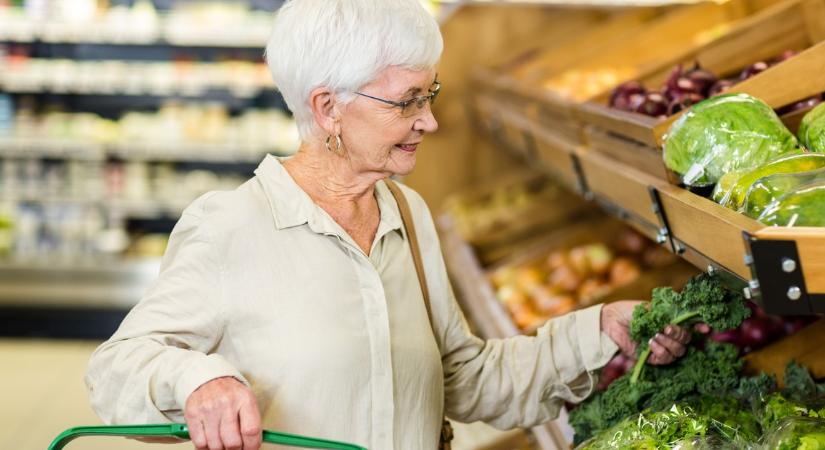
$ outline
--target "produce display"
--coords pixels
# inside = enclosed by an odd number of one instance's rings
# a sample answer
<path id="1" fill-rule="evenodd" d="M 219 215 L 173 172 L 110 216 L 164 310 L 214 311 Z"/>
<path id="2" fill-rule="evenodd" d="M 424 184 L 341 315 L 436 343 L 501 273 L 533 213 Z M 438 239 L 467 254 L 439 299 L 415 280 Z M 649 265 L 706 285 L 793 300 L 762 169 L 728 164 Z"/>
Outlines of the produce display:
<path id="1" fill-rule="evenodd" d="M 667 166 L 681 175 L 682 182 L 690 186 L 709 186 L 716 182 L 711 198 L 721 205 L 745 214 L 767 225 L 792 226 L 824 226 L 825 214 L 821 207 L 825 194 L 825 153 L 816 152 L 824 148 L 815 137 L 825 108 L 818 106 L 804 116 L 799 131 L 799 141 L 804 147 L 795 147 L 797 141 L 765 104 L 744 94 L 721 95 L 699 104 L 673 124 L 665 144 L 665 161 Z M 709 119 L 707 111 L 717 103 L 728 107 L 718 106 Z"/>
<path id="2" fill-rule="evenodd" d="M 806 368 L 791 362 L 786 369 L 784 390 L 776 390 L 776 379 L 763 373 L 752 377 L 742 377 L 743 361 L 736 346 L 695 335 L 684 357 L 666 366 L 644 366 L 648 351 L 645 342 L 668 324 L 688 325 L 704 321 L 718 332 L 738 328 L 750 316 L 751 310 L 740 295 L 726 291 L 715 277 L 703 274 L 692 279 L 680 293 L 666 287 L 654 290 L 652 304 L 636 307 L 631 325 L 631 336 L 639 345 L 639 363 L 636 370 L 617 379 L 605 390 L 594 395 L 570 413 L 570 423 L 575 431 L 575 442 L 583 449 L 626 448 L 781 448 L 756 446 L 776 438 L 779 429 L 786 429 L 788 417 L 819 418 L 825 417 L 825 385 L 817 385 Z M 813 429 L 802 427 L 797 432 L 785 433 L 781 439 L 786 448 L 806 448 L 793 443 L 802 439 L 815 441 L 823 423 Z"/>
<path id="3" fill-rule="evenodd" d="M 798 135 L 800 143 L 805 147 L 814 152 L 825 152 L 825 104 L 819 104 L 804 116 L 799 126 Z"/>
<path id="4" fill-rule="evenodd" d="M 821 227 L 825 226 L 825 182 L 817 182 L 794 189 L 785 194 L 769 205 L 760 215 L 757 220 L 768 225 L 787 226 L 802 226 Z"/>
<path id="5" fill-rule="evenodd" d="M 734 78 L 721 78 L 716 74 L 701 67 L 697 61 L 691 69 L 685 70 L 681 64 L 676 66 L 667 80 L 658 90 L 650 90 L 637 81 L 628 81 L 618 86 L 611 92 L 608 102 L 609 106 L 621 110 L 638 113 L 662 119 L 677 113 L 701 101 L 723 93 L 736 84 L 762 72 L 772 66 L 792 57 L 797 53 L 789 49 L 772 62 L 759 61 L 745 68 Z M 821 102 L 821 96 L 814 96 L 782 109 L 781 114 L 811 107 Z"/>
<path id="6" fill-rule="evenodd" d="M 713 200 L 723 206 L 739 211 L 743 209 L 747 197 L 754 206 L 759 202 L 758 195 L 752 197 L 749 190 L 754 183 L 760 179 L 771 175 L 810 171 L 825 167 L 825 154 L 801 152 L 793 152 L 775 159 L 757 168 L 745 173 L 735 171 L 726 173 L 718 182 L 712 196 Z"/>
<path id="7" fill-rule="evenodd" d="M 724 331 L 711 332 L 708 337 L 711 341 L 733 344 L 739 349 L 740 355 L 744 355 L 760 349 L 777 340 L 793 334 L 815 321 L 814 317 L 804 316 L 798 317 L 769 315 L 760 307 L 752 302 L 747 302 L 747 306 L 752 312 L 751 316 L 742 321 L 738 328 Z M 603 367 L 597 387 L 598 391 L 604 390 L 614 381 L 626 373 L 631 372 L 635 366 L 637 360 L 619 353 Z"/>
<path id="8" fill-rule="evenodd" d="M 612 245 L 596 241 L 592 243 L 553 251 L 545 256 L 534 259 L 524 264 L 506 265 L 493 271 L 490 276 L 499 299 L 511 315 L 517 326 L 523 330 L 529 331 L 544 323 L 549 318 L 564 314 L 578 308 L 597 303 L 615 289 L 635 281 L 645 269 L 667 265 L 675 260 L 674 256 L 631 230 L 623 230 Z"/>
<path id="9" fill-rule="evenodd" d="M 711 186 L 717 182 L 728 172 L 750 170 L 761 166 L 775 158 L 797 149 L 797 139 L 785 126 L 771 108 L 760 100 L 746 94 L 724 94 L 698 103 L 671 126 L 664 144 L 664 160 L 667 167 L 678 175 L 681 182 L 688 186 L 697 187 Z"/>
<path id="10" fill-rule="evenodd" d="M 755 181 L 749 188 L 743 207 L 744 213 L 750 217 L 758 219 L 764 210 L 775 202 L 781 197 L 794 190 L 807 185 L 825 182 L 825 168 L 805 172 L 791 173 L 780 173 L 763 177 Z"/>

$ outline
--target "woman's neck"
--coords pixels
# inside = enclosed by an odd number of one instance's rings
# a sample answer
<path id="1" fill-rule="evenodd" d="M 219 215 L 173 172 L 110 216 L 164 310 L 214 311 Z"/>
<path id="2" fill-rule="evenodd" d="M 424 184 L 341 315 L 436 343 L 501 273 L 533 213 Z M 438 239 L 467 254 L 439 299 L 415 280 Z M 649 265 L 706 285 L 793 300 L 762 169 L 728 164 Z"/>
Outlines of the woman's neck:
<path id="1" fill-rule="evenodd" d="M 327 154 L 325 149 L 312 148 L 305 144 L 299 150 L 293 157 L 284 162 L 284 167 L 297 184 L 317 203 L 321 205 L 349 205 L 356 206 L 374 202 L 374 188 L 376 182 L 387 176 L 378 172 L 363 172 L 356 169 L 349 159 L 331 154 Z"/>

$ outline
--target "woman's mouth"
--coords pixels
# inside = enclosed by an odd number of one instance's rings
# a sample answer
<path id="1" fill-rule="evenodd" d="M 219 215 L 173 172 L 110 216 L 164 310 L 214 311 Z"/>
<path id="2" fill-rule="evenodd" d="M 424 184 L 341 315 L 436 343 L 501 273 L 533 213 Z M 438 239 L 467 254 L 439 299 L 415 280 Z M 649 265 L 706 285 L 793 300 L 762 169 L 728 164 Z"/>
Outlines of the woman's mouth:
<path id="1" fill-rule="evenodd" d="M 400 149 L 400 150 L 411 153 L 415 152 L 417 148 L 418 144 L 417 143 L 415 144 L 397 144 L 394 146 Z"/>

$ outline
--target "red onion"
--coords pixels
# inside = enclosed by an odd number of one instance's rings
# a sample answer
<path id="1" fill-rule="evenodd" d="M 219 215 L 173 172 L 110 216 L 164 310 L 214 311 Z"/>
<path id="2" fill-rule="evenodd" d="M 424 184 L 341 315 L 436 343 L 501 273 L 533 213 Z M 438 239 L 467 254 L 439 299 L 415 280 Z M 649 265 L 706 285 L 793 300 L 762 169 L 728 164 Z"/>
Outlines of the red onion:
<path id="1" fill-rule="evenodd" d="M 647 90 L 637 81 L 629 81 L 616 87 L 611 93 L 608 105 L 612 107 L 624 110 L 630 110 L 631 96 L 638 94 L 645 95 Z"/>
<path id="2" fill-rule="evenodd" d="M 755 63 L 748 67 L 744 69 L 740 75 L 740 80 L 744 80 L 749 78 L 768 69 L 769 67 L 768 63 L 762 61 L 759 62 Z"/>
<path id="3" fill-rule="evenodd" d="M 737 81 L 726 79 L 721 79 L 715 83 L 709 88 L 708 93 L 708 98 L 722 93 L 726 91 L 735 85 Z"/>
<path id="4" fill-rule="evenodd" d="M 668 102 L 662 94 L 654 92 L 646 94 L 645 100 L 635 111 L 652 117 L 657 117 L 666 115 L 668 106 Z"/>

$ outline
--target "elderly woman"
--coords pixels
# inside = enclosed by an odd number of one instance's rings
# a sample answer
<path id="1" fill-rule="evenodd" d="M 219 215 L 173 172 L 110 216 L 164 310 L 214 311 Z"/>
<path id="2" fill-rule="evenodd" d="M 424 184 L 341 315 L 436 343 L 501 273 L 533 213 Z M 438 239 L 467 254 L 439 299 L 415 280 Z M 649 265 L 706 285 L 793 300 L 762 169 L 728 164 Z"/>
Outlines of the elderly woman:
<path id="1" fill-rule="evenodd" d="M 593 391 L 595 372 L 619 349 L 633 353 L 627 327 L 635 301 L 589 308 L 548 322 L 535 336 L 485 341 L 472 336 L 452 293 L 429 210 L 417 193 L 403 186 L 402 195 L 409 207 L 419 242 L 413 243 L 386 178 L 412 172 L 423 137 L 438 128 L 430 108 L 440 89 L 435 69 L 443 47 L 438 26 L 416 0 L 292 0 L 279 11 L 266 55 L 272 74 L 300 128 L 302 146 L 292 158 L 266 157 L 250 180 L 233 191 L 207 193 L 187 208 L 173 231 L 158 279 L 110 340 L 100 346 L 92 356 L 86 380 L 94 409 L 108 423 L 138 423 L 186 420 L 196 449 L 258 449 L 262 427 L 356 443 L 372 449 L 434 450 L 438 444 L 443 414 L 463 422 L 482 420 L 501 428 L 531 426 L 555 418 L 564 401 L 579 402 Z M 667 363 L 682 354 L 690 334 L 676 327 L 653 340 L 651 363 Z M 431 324 L 411 252 L 420 249 L 431 307 Z"/>

